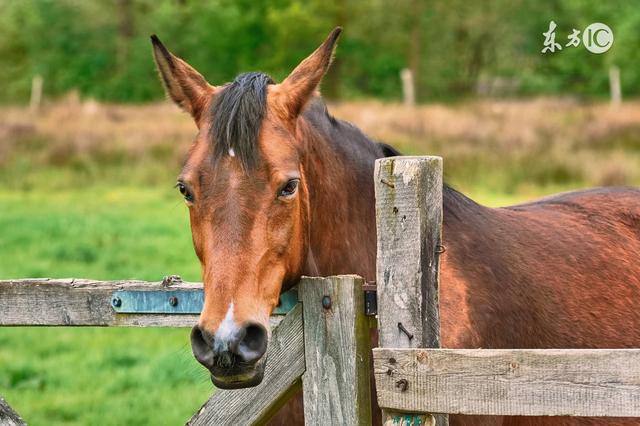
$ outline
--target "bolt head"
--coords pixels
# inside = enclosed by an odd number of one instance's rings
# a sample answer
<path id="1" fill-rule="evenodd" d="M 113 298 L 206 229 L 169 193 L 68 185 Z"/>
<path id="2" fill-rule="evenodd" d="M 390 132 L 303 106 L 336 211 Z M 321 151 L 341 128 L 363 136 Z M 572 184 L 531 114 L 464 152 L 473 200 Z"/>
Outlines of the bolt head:
<path id="1" fill-rule="evenodd" d="M 172 296 L 169 298 L 169 302 L 170 306 L 174 307 L 178 305 L 178 298 L 176 296 Z"/>
<path id="2" fill-rule="evenodd" d="M 122 300 L 118 297 L 114 297 L 112 301 L 112 305 L 115 307 L 120 307 L 122 304 Z"/>
<path id="3" fill-rule="evenodd" d="M 328 310 L 329 309 L 331 308 L 331 300 L 330 296 L 325 295 L 322 299 L 322 304 L 323 308 Z"/>

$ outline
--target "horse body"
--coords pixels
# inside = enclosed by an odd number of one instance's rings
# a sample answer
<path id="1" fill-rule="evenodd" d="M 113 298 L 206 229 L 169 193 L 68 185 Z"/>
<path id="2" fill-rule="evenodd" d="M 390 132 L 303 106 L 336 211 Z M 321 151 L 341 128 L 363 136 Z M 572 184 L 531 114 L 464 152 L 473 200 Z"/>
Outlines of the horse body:
<path id="1" fill-rule="evenodd" d="M 629 188 L 601 188 L 560 194 L 531 203 L 495 209 L 482 206 L 445 185 L 443 196 L 443 241 L 446 251 L 441 258 L 440 310 L 442 346 L 450 348 L 623 348 L 640 347 L 640 262 L 640 190 Z M 312 189 L 311 248 L 316 269 L 304 272 L 323 276 L 356 272 L 369 280 L 375 279 L 375 200 L 373 192 L 373 168 L 375 159 L 394 153 L 370 141 L 350 124 L 338 121 L 329 116 L 323 104 L 317 99 L 304 115 L 303 136 L 312 147 L 306 168 L 317 172 L 309 175 L 310 187 L 321 190 L 315 194 Z M 452 425 L 501 425 L 638 424 L 637 419 L 599 419 L 548 417 L 499 417 L 451 416 Z M 326 190 L 327 182 L 343 191 Z"/>
<path id="2" fill-rule="evenodd" d="M 157 65 L 169 96 L 194 118 L 199 131 L 177 184 L 189 208 L 194 247 L 202 265 L 205 301 L 199 322 L 192 331 L 193 354 L 210 372 L 216 386 L 226 388 L 247 387 L 261 383 L 269 337 L 268 318 L 277 303 L 279 293 L 294 284 L 303 275 L 359 274 L 367 280 L 375 280 L 376 236 L 373 174 L 375 159 L 397 154 L 392 148 L 371 141 L 355 127 L 330 116 L 316 89 L 330 62 L 340 29 L 336 30 L 279 85 L 261 73 L 242 74 L 231 85 L 211 86 L 199 73 L 152 38 Z M 640 310 L 634 308 L 640 295 L 640 190 L 608 188 L 562 194 L 532 203 L 497 209 L 485 208 L 445 185 L 443 192 L 443 243 L 447 250 L 441 257 L 440 313 L 442 346 L 453 348 L 609 348 L 640 347 Z M 611 419 L 451 416 L 452 425 L 638 424 L 637 420 Z M 287 425 L 302 423 L 302 403 L 298 396 L 277 414 L 271 423 Z"/>

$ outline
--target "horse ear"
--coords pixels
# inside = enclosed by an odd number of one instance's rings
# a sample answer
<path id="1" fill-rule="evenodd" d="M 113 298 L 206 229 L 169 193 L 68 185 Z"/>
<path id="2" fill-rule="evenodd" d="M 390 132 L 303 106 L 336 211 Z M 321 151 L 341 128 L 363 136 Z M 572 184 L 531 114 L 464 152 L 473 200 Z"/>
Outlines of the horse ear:
<path id="1" fill-rule="evenodd" d="M 280 85 L 280 92 L 282 95 L 282 103 L 290 117 L 294 118 L 298 116 L 309 99 L 310 99 L 320 83 L 322 78 L 327 71 L 331 63 L 336 43 L 339 36 L 342 31 L 342 27 L 338 27 L 333 30 L 322 44 L 309 56 L 298 65 Z"/>
<path id="2" fill-rule="evenodd" d="M 154 58 L 167 94 L 173 101 L 185 111 L 190 113 L 198 125 L 199 124 L 202 112 L 206 105 L 208 100 L 216 89 L 206 81 L 203 76 L 183 60 L 173 55 L 162 43 L 156 35 L 152 35 L 151 38 L 153 49 Z"/>

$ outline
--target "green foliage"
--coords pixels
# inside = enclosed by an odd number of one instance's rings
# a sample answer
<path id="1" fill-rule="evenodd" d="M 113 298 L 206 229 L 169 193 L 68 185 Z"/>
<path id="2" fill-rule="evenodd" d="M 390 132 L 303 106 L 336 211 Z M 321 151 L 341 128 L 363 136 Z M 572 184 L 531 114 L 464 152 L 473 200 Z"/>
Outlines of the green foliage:
<path id="1" fill-rule="evenodd" d="M 281 80 L 302 58 L 311 52 L 334 26 L 343 25 L 345 29 L 335 64 L 324 84 L 324 94 L 332 98 L 379 97 L 391 99 L 400 97 L 399 71 L 407 66 L 416 70 L 420 99 L 439 99 L 472 95 L 482 80 L 516 79 L 519 94 L 567 93 L 585 96 L 605 96 L 608 92 L 608 67 L 614 64 L 620 67 L 624 95 L 636 95 L 640 89 L 639 55 L 637 46 L 640 41 L 640 10 L 634 3 L 621 0 L 602 2 L 579 0 L 540 3 L 534 0 L 496 0 L 476 3 L 463 0 L 400 0 L 392 3 L 377 0 L 366 2 L 328 0 L 276 0 L 268 2 L 243 0 L 213 0 L 204 2 L 189 0 L 122 0 L 110 2 L 82 2 L 78 0 L 0 0 L 0 88 L 0 102 L 25 102 L 28 98 L 31 78 L 38 73 L 44 77 L 46 95 L 54 97 L 76 89 L 84 96 L 110 101 L 143 101 L 160 98 L 162 94 L 151 58 L 148 36 L 156 32 L 176 54 L 185 58 L 215 84 L 221 84 L 243 71 L 262 70 Z M 566 48 L 554 54 L 541 54 L 543 35 L 552 19 L 557 23 L 556 40 L 564 45 L 573 27 L 582 31 L 591 22 L 604 22 L 614 30 L 615 42 L 610 51 L 602 55 L 591 54 L 583 48 Z"/>

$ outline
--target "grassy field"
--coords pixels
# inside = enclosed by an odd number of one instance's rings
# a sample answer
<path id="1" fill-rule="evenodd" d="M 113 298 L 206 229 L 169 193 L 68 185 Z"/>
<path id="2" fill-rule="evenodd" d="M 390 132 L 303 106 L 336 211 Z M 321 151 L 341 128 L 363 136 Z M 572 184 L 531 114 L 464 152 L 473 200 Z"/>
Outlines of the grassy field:
<path id="1" fill-rule="evenodd" d="M 211 394 L 212 386 L 207 376 L 191 356 L 187 329 L 25 328 L 0 328 L 0 392 L 32 425 L 50 425 L 59 424 L 84 425 L 183 424 Z M 88 277 L 100 279 L 132 278 L 158 280 L 167 274 L 178 274 L 189 280 L 199 280 L 199 266 L 193 253 L 185 208 L 172 189 L 125 188 L 110 189 L 96 185 L 88 188 L 53 192 L 0 191 L 0 277 Z"/>
<path id="2" fill-rule="evenodd" d="M 37 118 L 18 107 L 0 110 L 0 278 L 39 277 L 83 277 L 101 279 L 135 278 L 155 281 L 168 274 L 177 274 L 188 280 L 199 280 L 199 266 L 192 248 L 186 208 L 172 185 L 195 129 L 187 117 L 166 104 L 135 107 L 96 104 L 72 99 L 46 108 Z M 376 138 L 390 142 L 408 153 L 443 154 L 448 180 L 478 201 L 493 206 L 515 203 L 562 190 L 591 185 L 640 184 L 640 104 L 627 104 L 615 112 L 606 105 L 582 105 L 563 100 L 541 100 L 525 102 L 505 101 L 446 106 L 432 105 L 410 111 L 400 106 L 374 103 L 334 105 L 335 116 L 347 118 Z M 207 376 L 191 356 L 187 329 L 0 328 L 0 392 L 32 425 L 170 425 L 183 423 L 213 391 Z"/>

